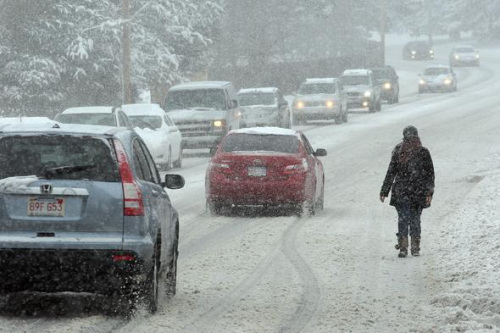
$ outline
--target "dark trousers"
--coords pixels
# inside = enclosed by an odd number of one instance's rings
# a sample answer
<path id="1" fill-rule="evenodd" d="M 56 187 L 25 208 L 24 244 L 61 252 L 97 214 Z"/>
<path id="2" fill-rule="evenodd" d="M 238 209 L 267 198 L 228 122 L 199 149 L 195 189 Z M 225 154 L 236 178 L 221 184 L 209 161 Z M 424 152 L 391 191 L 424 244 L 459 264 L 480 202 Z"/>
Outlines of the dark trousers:
<path id="1" fill-rule="evenodd" d="M 398 237 L 408 237 L 409 234 L 412 237 L 420 237 L 421 231 L 421 221 L 420 217 L 422 212 L 422 207 L 404 206 L 397 206 L 396 208 L 398 215 Z"/>

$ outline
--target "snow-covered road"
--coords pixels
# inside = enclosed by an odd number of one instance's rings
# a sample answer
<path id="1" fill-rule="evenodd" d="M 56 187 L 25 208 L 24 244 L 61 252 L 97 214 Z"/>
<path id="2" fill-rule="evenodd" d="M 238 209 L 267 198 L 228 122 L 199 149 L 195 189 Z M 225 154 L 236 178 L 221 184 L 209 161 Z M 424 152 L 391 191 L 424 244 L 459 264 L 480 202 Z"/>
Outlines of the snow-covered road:
<path id="1" fill-rule="evenodd" d="M 410 62 L 401 60 L 401 46 L 390 46 L 387 60 L 400 74 L 401 104 L 384 105 L 381 113 L 351 113 L 347 124 L 320 123 L 300 127 L 306 134 L 314 147 L 328 149 L 328 156 L 322 158 L 326 175 L 325 210 L 310 218 L 298 218 L 294 216 L 255 216 L 251 215 L 212 217 L 205 211 L 204 180 L 208 157 L 186 158 L 180 172 L 188 181 L 184 189 L 169 192 L 181 218 L 180 248 L 177 295 L 170 301 L 164 300 L 157 314 L 151 316 L 140 310 L 131 320 L 101 315 L 98 308 L 86 313 L 82 309 L 91 306 L 85 298 L 43 301 L 39 299 L 31 300 L 34 314 L 20 315 L 13 310 L 0 313 L 0 332 L 340 332 L 500 332 L 500 198 L 500 48 L 481 48 L 481 68 L 459 68 L 458 93 L 417 95 L 418 74 L 428 62 Z M 378 197 L 393 146 L 402 138 L 402 129 L 409 124 L 417 126 L 423 143 L 431 151 L 436 171 L 436 191 L 432 207 L 422 213 L 422 257 L 399 259 L 395 250 L 396 213 L 393 208 L 379 202 Z M 446 63 L 451 44 L 442 44 L 436 47 L 437 62 Z"/>

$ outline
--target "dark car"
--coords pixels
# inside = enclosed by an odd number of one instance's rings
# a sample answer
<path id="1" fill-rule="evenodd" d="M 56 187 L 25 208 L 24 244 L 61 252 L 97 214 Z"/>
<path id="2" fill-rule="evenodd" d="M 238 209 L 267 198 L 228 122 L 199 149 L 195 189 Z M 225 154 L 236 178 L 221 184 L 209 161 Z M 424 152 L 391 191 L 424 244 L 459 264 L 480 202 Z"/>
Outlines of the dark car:
<path id="1" fill-rule="evenodd" d="M 382 100 L 386 100 L 389 104 L 398 103 L 399 101 L 399 77 L 395 70 L 392 66 L 384 66 L 386 67 L 371 68 L 377 83 L 380 87 L 380 94 Z"/>
<path id="2" fill-rule="evenodd" d="M 403 60 L 430 60 L 434 59 L 434 52 L 433 48 L 431 44 L 425 41 L 413 41 L 406 44 L 403 49 Z"/>
<path id="3" fill-rule="evenodd" d="M 20 125 L 0 125 L 0 294 L 23 292 L 53 293 L 58 292 L 95 293 L 126 300 L 124 309 L 139 301 L 145 303 L 149 311 L 155 312 L 158 304 L 159 285 L 164 285 L 168 295 L 175 295 L 179 233 L 179 218 L 164 187 L 175 189 L 184 186 L 184 179 L 178 175 L 168 175 L 161 181 L 155 164 L 144 142 L 133 130 L 115 127 L 62 124 Z"/>

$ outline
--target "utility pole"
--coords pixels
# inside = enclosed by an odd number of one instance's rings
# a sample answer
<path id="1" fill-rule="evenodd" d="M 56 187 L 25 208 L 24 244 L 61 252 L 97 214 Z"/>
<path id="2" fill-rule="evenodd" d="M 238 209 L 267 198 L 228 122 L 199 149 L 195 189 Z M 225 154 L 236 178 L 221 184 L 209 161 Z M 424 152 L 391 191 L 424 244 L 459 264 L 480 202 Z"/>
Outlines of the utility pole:
<path id="1" fill-rule="evenodd" d="M 386 21 L 386 0 L 380 0 L 381 1 L 380 26 L 380 43 L 381 61 L 381 65 L 385 67 L 385 33 L 386 27 L 385 29 Z"/>
<path id="2" fill-rule="evenodd" d="M 130 5 L 129 0 L 122 0 L 122 18 L 123 22 L 122 27 L 122 57 L 123 55 L 122 63 L 122 104 L 129 104 L 133 103 L 133 97 L 131 79 L 131 45 L 129 27 L 130 9 Z"/>

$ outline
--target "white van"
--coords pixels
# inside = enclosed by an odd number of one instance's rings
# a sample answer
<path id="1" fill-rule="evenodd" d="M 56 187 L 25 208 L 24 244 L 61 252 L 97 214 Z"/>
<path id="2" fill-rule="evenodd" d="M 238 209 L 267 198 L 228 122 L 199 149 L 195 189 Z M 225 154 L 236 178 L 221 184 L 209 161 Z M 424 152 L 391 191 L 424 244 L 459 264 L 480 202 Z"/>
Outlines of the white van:
<path id="1" fill-rule="evenodd" d="M 189 149 L 208 148 L 212 150 L 216 148 L 217 145 L 227 132 L 234 129 L 239 129 L 241 116 L 238 99 L 237 92 L 232 83 L 220 81 L 200 81 L 191 83 L 179 84 L 169 89 L 164 105 L 164 109 L 177 126 L 181 132 L 183 137 L 183 149 Z"/>

